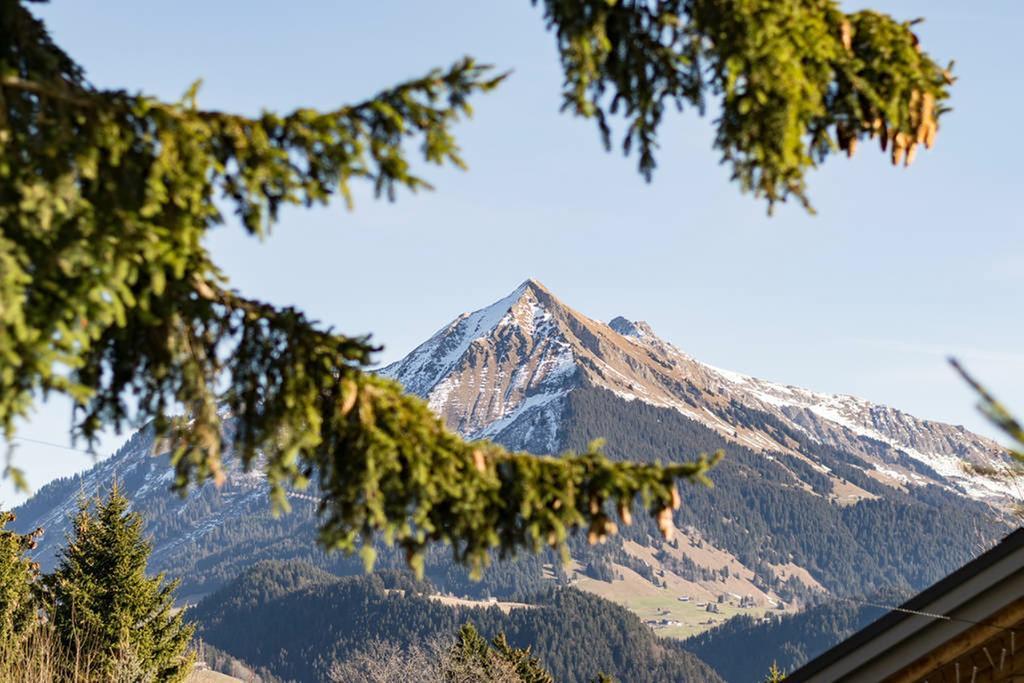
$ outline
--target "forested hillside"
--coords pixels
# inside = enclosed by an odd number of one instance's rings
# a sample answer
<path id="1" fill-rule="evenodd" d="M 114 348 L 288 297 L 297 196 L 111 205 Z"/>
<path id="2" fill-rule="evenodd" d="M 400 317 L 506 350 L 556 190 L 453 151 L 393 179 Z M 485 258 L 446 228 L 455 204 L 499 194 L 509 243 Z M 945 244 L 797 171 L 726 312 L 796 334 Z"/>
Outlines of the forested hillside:
<path id="1" fill-rule="evenodd" d="M 454 635 L 462 624 L 471 621 L 486 638 L 503 632 L 513 647 L 529 647 L 560 683 L 585 683 L 602 671 L 629 683 L 675 683 L 679 681 L 719 681 L 717 674 L 674 641 L 660 640 L 626 609 L 573 589 L 547 588 L 527 598 L 530 606 L 511 609 L 507 614 L 498 608 L 451 607 L 426 596 L 427 587 L 392 573 L 359 577 L 337 578 L 303 562 L 263 562 L 205 599 L 189 613 L 199 624 L 204 640 L 254 665 L 266 667 L 282 678 L 306 681 L 323 680 L 331 662 L 353 656 L 374 639 L 404 643 L 441 636 Z"/>
<path id="2" fill-rule="evenodd" d="M 470 580 L 467 571 L 452 562 L 447 548 L 429 549 L 425 577 L 440 590 L 475 598 L 525 599 L 551 588 L 577 585 L 629 606 L 646 619 L 689 620 L 687 628 L 670 627 L 659 633 L 684 636 L 719 623 L 732 614 L 747 614 L 734 628 L 763 628 L 755 620 L 774 612 L 761 602 L 757 610 L 736 610 L 711 618 L 695 606 L 685 613 L 677 595 L 695 595 L 695 585 L 717 595 L 746 594 L 755 588 L 784 601 L 787 612 L 818 599 L 820 589 L 806 582 L 815 580 L 830 594 L 860 596 L 886 586 L 902 592 L 923 587 L 964 562 L 1003 530 L 989 507 L 934 487 L 913 487 L 901 493 L 847 465 L 843 453 L 808 440 L 796 432 L 784 435 L 834 471 L 878 498 L 843 506 L 823 495 L 827 481 L 814 490 L 817 471 L 795 457 L 755 453 L 671 409 L 624 401 L 596 387 L 573 391 L 559 437 L 567 447 L 578 446 L 595 434 L 607 435 L 607 452 L 614 457 L 629 453 L 645 458 L 670 457 L 683 451 L 724 449 L 726 457 L 713 473 L 714 488 L 684 487 L 683 504 L 673 522 L 685 534 L 665 543 L 649 518 L 636 509 L 633 523 L 603 545 L 591 546 L 581 537 L 569 543 L 576 565 L 563 571 L 555 553 L 522 556 L 493 564 L 478 583 Z M 47 548 L 62 539 L 67 523 L 60 517 L 73 510 L 79 491 L 90 492 L 115 476 L 145 519 L 155 547 L 150 566 L 183 579 L 181 595 L 194 600 L 222 586 L 262 560 L 301 560 L 325 572 L 316 581 L 329 583 L 336 576 L 364 576 L 359 558 L 322 552 L 315 543 L 315 504 L 302 498 L 292 499 L 293 511 L 275 519 L 267 509 L 265 489 L 252 483 L 229 456 L 225 461 L 229 475 L 224 487 L 203 486 L 183 500 L 166 491 L 166 457 L 151 457 L 152 440 L 144 430 L 127 443 L 120 453 L 84 476 L 51 483 L 19 510 L 18 524 L 48 529 L 39 558 L 47 565 Z M 787 640 L 752 652 L 745 675 L 775 660 L 790 667 L 820 652 L 853 630 L 852 622 L 836 617 L 822 621 L 814 634 L 780 621 Z M 281 648 L 292 654 L 305 647 L 301 642 L 277 643 L 264 652 L 239 651 L 260 638 L 237 642 L 210 625 L 210 643 L 257 666 L 263 666 L 284 677 L 300 677 L 294 660 L 277 661 Z M 536 642 L 538 627 L 520 622 L 526 615 L 479 617 L 485 635 L 504 629 L 516 645 Z M 286 584 L 282 575 L 269 583 L 301 596 L 284 599 L 241 621 L 250 629 L 260 629 L 259 621 L 306 598 L 312 605 L 346 598 L 309 598 L 312 588 Z M 731 638 L 723 629 L 701 646 L 714 667 L 739 667 L 726 653 L 747 637 Z M 412 601 L 410 609 L 430 615 L 451 632 L 461 622 L 437 604 Z M 743 566 L 713 567 L 702 560 L 701 544 L 730 553 Z M 768 416 L 735 405 L 736 423 L 758 423 L 763 430 L 783 429 Z M 406 571 L 402 553 L 379 547 L 378 570 Z M 349 632 L 351 644 L 363 637 L 413 637 L 422 631 Z M 752 572 L 746 590 L 722 578 L 746 567 Z M 309 664 L 320 671 L 345 650 L 341 649 Z M 374 603 L 387 614 L 400 609 L 398 598 Z M 789 473 L 795 469 L 812 486 L 803 489 Z M 651 598 L 633 599 L 632 593 L 657 589 Z M 636 628 L 653 639 L 650 629 L 634 619 Z M 786 566 L 804 568 L 807 575 L 780 570 Z M 614 662 L 609 652 L 600 661 Z"/>
<path id="3" fill-rule="evenodd" d="M 828 590 L 843 595 L 866 595 L 884 587 L 921 589 L 966 562 L 1003 535 L 1007 528 L 990 507 L 934 486 L 914 487 L 901 492 L 873 479 L 848 463 L 848 454 L 815 442 L 759 412 L 733 403 L 733 424 L 752 425 L 798 444 L 801 452 L 878 498 L 843 506 L 828 498 L 828 480 L 803 460 L 780 453 L 769 456 L 730 442 L 717 433 L 669 408 L 661 408 L 638 401 L 626 402 L 607 391 L 593 388 L 570 393 L 568 414 L 562 425 L 565 446 L 577 449 L 595 434 L 607 435 L 606 451 L 613 457 L 664 458 L 696 451 L 723 450 L 727 455 L 711 474 L 715 487 L 690 486 L 683 490 L 683 506 L 675 515 L 676 525 L 699 528 L 703 536 L 737 556 L 743 564 L 753 569 L 764 585 L 782 588 L 778 575 L 770 566 L 790 562 L 804 568 Z M 647 543 L 658 537 L 655 527 L 642 517 L 639 524 L 622 529 L 623 536 Z M 810 486 L 801 486 L 791 473 L 795 469 Z M 906 466 L 925 467 L 907 457 Z"/>
<path id="4" fill-rule="evenodd" d="M 763 620 L 755 620 L 748 617 L 737 617 L 716 628 L 684 641 L 684 646 L 691 650 L 712 666 L 729 683 L 756 683 L 762 680 L 766 671 L 775 662 L 782 671 L 791 671 L 886 613 L 884 608 L 844 601 L 826 601 L 796 614 L 776 616 Z M 876 604 L 897 604 L 901 601 L 893 595 Z"/>

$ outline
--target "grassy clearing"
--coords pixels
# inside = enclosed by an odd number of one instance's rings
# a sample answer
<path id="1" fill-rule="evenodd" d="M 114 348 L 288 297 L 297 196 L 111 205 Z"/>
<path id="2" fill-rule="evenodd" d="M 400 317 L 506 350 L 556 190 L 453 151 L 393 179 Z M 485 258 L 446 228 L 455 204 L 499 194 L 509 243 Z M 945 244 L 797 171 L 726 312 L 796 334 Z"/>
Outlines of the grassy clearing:
<path id="1" fill-rule="evenodd" d="M 721 613 L 706 612 L 706 598 L 694 597 L 688 602 L 677 600 L 681 593 L 676 590 L 656 587 L 631 572 L 622 572 L 626 578 L 608 583 L 580 575 L 574 584 L 577 588 L 598 595 L 623 606 L 636 614 L 645 622 L 665 619 L 681 622 L 678 626 L 652 626 L 658 636 L 683 639 L 710 629 L 737 615 L 744 614 L 756 617 L 762 616 L 771 610 L 765 606 L 742 608 L 738 606 L 738 600 L 733 599 L 721 604 L 713 601 Z"/>

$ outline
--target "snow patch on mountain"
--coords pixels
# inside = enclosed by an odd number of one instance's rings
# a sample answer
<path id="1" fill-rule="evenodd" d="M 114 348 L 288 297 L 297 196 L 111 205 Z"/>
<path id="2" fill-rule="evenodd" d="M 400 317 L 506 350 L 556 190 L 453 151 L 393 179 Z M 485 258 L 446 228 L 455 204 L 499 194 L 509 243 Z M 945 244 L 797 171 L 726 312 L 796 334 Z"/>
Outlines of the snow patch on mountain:
<path id="1" fill-rule="evenodd" d="M 893 408 L 878 405 L 850 395 L 820 393 L 790 385 L 776 383 L 706 365 L 736 389 L 789 417 L 789 422 L 819 441 L 830 443 L 818 430 L 812 430 L 792 419 L 791 415 L 805 411 L 856 436 L 883 443 L 915 459 L 959 487 L 972 498 L 980 499 L 1013 497 L 1017 492 L 1009 483 L 973 474 L 964 465 L 968 460 L 987 465 L 995 464 L 1000 456 L 1000 449 L 995 443 L 954 426 L 919 419 Z M 903 484 L 928 484 L 928 479 L 916 473 L 898 471 L 874 462 L 875 469 Z"/>
<path id="2" fill-rule="evenodd" d="M 531 395 L 502 417 L 492 422 L 481 430 L 471 435 L 472 439 L 494 439 L 502 436 L 509 437 L 513 436 L 507 432 L 515 425 L 523 425 L 519 433 L 512 438 L 506 438 L 502 440 L 519 444 L 525 449 L 529 445 L 531 450 L 549 453 L 558 452 L 560 445 L 558 439 L 564 400 L 568 394 L 568 390 Z"/>
<path id="3" fill-rule="evenodd" d="M 507 296 L 491 305 L 473 312 L 464 314 L 437 332 L 427 341 L 416 348 L 405 358 L 380 370 L 380 374 L 400 382 L 410 392 L 423 395 L 440 381 L 466 352 L 474 341 L 488 334 L 508 316 L 514 303 L 519 300 L 531 283 L 527 280 Z"/>

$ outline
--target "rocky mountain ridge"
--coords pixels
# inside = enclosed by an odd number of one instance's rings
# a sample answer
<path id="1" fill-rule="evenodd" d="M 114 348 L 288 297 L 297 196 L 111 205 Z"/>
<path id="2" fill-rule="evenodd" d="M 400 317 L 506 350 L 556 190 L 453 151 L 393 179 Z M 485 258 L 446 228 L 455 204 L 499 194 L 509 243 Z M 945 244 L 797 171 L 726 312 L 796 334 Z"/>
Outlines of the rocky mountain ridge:
<path id="1" fill-rule="evenodd" d="M 559 450 L 559 431 L 568 393 L 580 387 L 602 388 L 625 400 L 669 408 L 722 434 L 727 439 L 766 454 L 783 453 L 802 458 L 812 467 L 829 476 L 828 468 L 803 455 L 783 429 L 771 432 L 736 421 L 734 406 L 738 405 L 773 416 L 786 429 L 853 455 L 852 464 L 869 476 L 895 489 L 933 484 L 976 500 L 997 503 L 1012 493 L 1004 485 L 965 470 L 964 462 L 991 465 L 1002 453 L 997 443 L 959 427 L 914 417 L 902 411 L 846 395 L 826 394 L 760 379 L 706 365 L 655 335 L 647 324 L 618 317 L 606 324 L 586 317 L 561 302 L 538 281 L 530 279 L 493 305 L 458 317 L 401 360 L 382 369 L 380 373 L 403 384 L 410 392 L 421 395 L 450 426 L 469 439 L 488 438 L 535 453 Z M 852 502 L 872 495 L 834 476 L 834 496 Z"/>

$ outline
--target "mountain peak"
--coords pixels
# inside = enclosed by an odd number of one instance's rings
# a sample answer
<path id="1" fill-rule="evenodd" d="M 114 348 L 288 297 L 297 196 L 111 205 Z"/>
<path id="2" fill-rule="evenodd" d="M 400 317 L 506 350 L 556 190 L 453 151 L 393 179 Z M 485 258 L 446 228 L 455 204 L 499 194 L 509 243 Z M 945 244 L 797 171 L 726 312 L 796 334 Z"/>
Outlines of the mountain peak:
<path id="1" fill-rule="evenodd" d="M 506 315 L 511 315 L 515 318 L 520 317 L 515 314 L 525 309 L 532 309 L 538 305 L 542 307 L 554 304 L 561 305 L 557 298 L 541 282 L 534 278 L 528 278 L 507 295 L 488 306 L 470 313 L 464 313 L 453 322 L 457 323 L 462 320 L 481 318 L 484 324 L 475 326 L 477 333 L 485 334 L 501 323 Z"/>
<path id="2" fill-rule="evenodd" d="M 550 295 L 551 293 L 547 287 L 536 278 L 530 277 L 520 284 L 517 290 L 525 290 L 529 289 L 546 293 Z"/>
<path id="3" fill-rule="evenodd" d="M 469 313 L 463 313 L 400 361 L 382 369 L 380 373 L 403 384 L 408 391 L 427 398 L 436 410 L 459 395 L 458 387 L 469 387 L 481 383 L 500 394 L 494 401 L 477 401 L 482 391 L 473 396 L 458 396 L 458 408 L 464 408 L 463 402 L 479 404 L 483 417 L 468 421 L 478 427 L 505 414 L 511 404 L 523 401 L 542 379 L 571 373 L 571 359 L 557 321 L 575 315 L 535 278 L 528 278 L 506 296 L 488 306 Z M 466 422 L 454 425 L 461 430 L 471 429 Z"/>
<path id="4" fill-rule="evenodd" d="M 489 308 L 507 303 L 509 310 L 516 308 L 517 304 L 525 301 L 530 309 L 536 306 L 544 308 L 555 307 L 564 307 L 560 300 L 540 281 L 531 277 L 522 282 L 512 293 Z"/>

